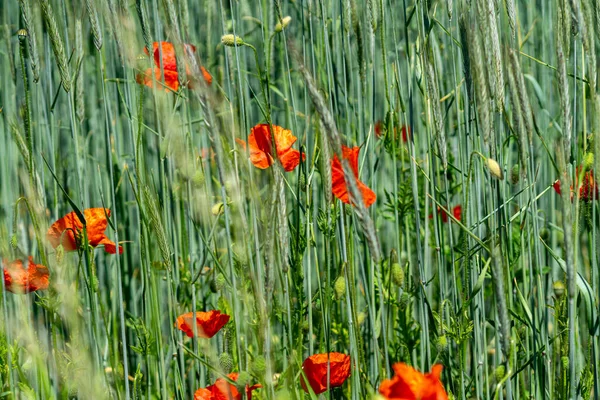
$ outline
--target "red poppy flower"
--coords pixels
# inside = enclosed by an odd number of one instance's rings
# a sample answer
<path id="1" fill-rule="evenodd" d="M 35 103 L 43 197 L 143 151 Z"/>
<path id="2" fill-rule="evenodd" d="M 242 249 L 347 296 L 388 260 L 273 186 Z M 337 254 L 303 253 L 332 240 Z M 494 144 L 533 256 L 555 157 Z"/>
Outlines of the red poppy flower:
<path id="1" fill-rule="evenodd" d="M 365 207 L 369 207 L 376 201 L 376 196 L 374 192 L 358 179 L 358 158 L 360 149 L 359 147 L 349 148 L 345 146 L 342 146 L 343 154 L 343 158 L 348 160 L 357 180 L 358 187 L 362 195 Z M 332 191 L 335 197 L 336 197 L 346 204 L 350 204 L 349 194 L 347 186 L 345 181 L 343 169 L 341 163 L 336 155 L 332 161 L 331 167 L 332 169 Z"/>
<path id="2" fill-rule="evenodd" d="M 257 167 L 264 170 L 273 164 L 271 134 L 268 124 L 258 124 L 252 128 L 248 138 L 248 142 L 250 149 L 250 161 Z M 285 170 L 289 172 L 296 168 L 299 164 L 300 160 L 300 152 L 292 148 L 297 139 L 291 131 L 276 125 L 272 125 L 276 148 L 278 157 Z M 246 142 L 237 138 L 236 142 L 246 149 Z M 302 153 L 302 161 L 306 158 Z"/>
<path id="3" fill-rule="evenodd" d="M 55 249 L 61 243 L 65 251 L 73 251 L 78 249 L 78 244 L 83 238 L 82 232 L 83 226 L 75 212 L 71 212 L 55 222 L 49 229 L 46 236 Z M 86 222 L 87 235 L 89 243 L 93 248 L 103 244 L 106 252 L 112 254 L 116 254 L 116 245 L 104 233 L 108 225 L 108 221 L 106 217 L 110 217 L 111 212 L 110 209 L 98 208 L 92 208 L 82 211 Z M 119 254 L 122 254 L 123 250 L 122 246 L 119 246 Z"/>
<path id="4" fill-rule="evenodd" d="M 159 42 L 153 42 L 153 56 L 156 67 L 146 69 L 145 73 L 137 76 L 137 82 L 147 86 L 152 87 L 152 75 L 153 73 L 157 81 L 161 81 L 160 58 L 160 54 L 162 50 L 162 56 L 165 84 L 169 88 L 176 92 L 179 88 L 179 83 L 175 53 L 175 49 L 172 43 L 164 41 L 160 43 L 161 50 L 159 52 Z M 212 82 L 212 77 L 205 68 L 201 66 L 200 68 L 206 83 L 210 85 Z M 190 52 L 196 52 L 196 47 L 190 44 L 184 44 L 185 48 Z M 186 73 L 190 77 L 190 69 L 186 64 Z M 144 48 L 144 53 L 149 54 L 148 49 Z M 193 78 L 190 82 L 190 87 L 193 87 Z"/>
<path id="5" fill-rule="evenodd" d="M 583 176 L 583 181 L 579 190 L 579 197 L 582 201 L 587 202 L 592 201 L 594 197 L 598 198 L 598 185 L 596 184 L 592 170 L 586 171 Z M 561 184 L 559 179 L 553 185 L 554 190 L 560 195 L 561 193 Z M 578 181 L 581 167 L 576 167 L 576 179 L 575 184 L 579 187 Z M 571 195 L 571 201 L 573 201 L 574 193 L 573 185 L 570 187 Z"/>
<path id="6" fill-rule="evenodd" d="M 242 396 L 237 387 L 223 378 L 220 378 L 215 381 L 215 384 L 207 386 L 206 388 L 201 388 L 196 391 L 194 395 L 194 400 L 241 400 Z M 252 386 L 246 385 L 246 399 L 251 400 L 252 396 L 252 391 L 262 387 L 259 383 Z M 233 381 L 237 381 L 239 374 L 237 373 L 231 373 L 226 376 Z"/>
<path id="7" fill-rule="evenodd" d="M 228 323 L 230 316 L 226 314 L 221 314 L 220 310 L 212 310 L 207 312 L 196 312 L 195 319 L 192 312 L 181 315 L 177 318 L 176 327 L 184 332 L 189 337 L 193 337 L 193 325 L 195 320 L 198 337 L 205 338 L 212 338 L 224 325 Z"/>
<path id="8" fill-rule="evenodd" d="M 334 352 L 313 355 L 304 360 L 302 367 L 305 377 L 301 374 L 301 385 L 305 392 L 309 393 L 305 380 L 307 380 L 315 394 L 319 394 L 325 392 L 328 387 L 327 383 L 328 369 L 329 367 L 329 387 L 337 387 L 342 386 L 350 374 L 350 357 L 345 354 Z"/>
<path id="9" fill-rule="evenodd" d="M 26 270 L 23 264 L 23 261 L 19 259 L 11 262 L 7 264 L 3 271 L 5 287 L 9 292 L 20 294 L 33 292 L 39 290 L 44 290 L 48 288 L 49 282 L 49 271 L 44 265 L 38 265 L 33 262 L 33 257 L 29 255 L 29 264 Z"/>
<path id="10" fill-rule="evenodd" d="M 392 379 L 385 380 L 380 384 L 379 393 L 389 400 L 448 400 L 447 394 L 440 380 L 442 370 L 443 366 L 438 364 L 434 365 L 430 373 L 423 374 L 415 369 L 403 363 L 396 363 L 393 367 L 395 375 Z"/>
<path id="11" fill-rule="evenodd" d="M 461 205 L 457 205 L 453 207 L 452 212 L 453 215 L 456 220 L 461 221 L 462 207 Z M 438 206 L 437 209 L 437 213 L 440 214 L 443 223 L 447 223 L 449 219 L 447 214 L 445 210 Z M 433 219 L 433 214 L 429 214 L 429 219 Z"/>

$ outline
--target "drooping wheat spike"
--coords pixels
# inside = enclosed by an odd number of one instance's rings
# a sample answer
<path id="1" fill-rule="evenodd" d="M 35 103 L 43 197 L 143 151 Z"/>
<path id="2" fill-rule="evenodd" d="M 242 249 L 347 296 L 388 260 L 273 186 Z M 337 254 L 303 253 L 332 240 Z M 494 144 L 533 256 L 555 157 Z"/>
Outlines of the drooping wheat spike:
<path id="1" fill-rule="evenodd" d="M 526 130 L 528 143 L 530 144 L 533 139 L 533 133 L 534 129 L 533 122 L 533 116 L 529 99 L 526 88 L 524 76 L 522 72 L 518 55 L 516 50 L 510 48 L 509 52 L 511 68 L 513 72 L 519 101 L 519 107 L 524 125 Z"/>
<path id="2" fill-rule="evenodd" d="M 506 8 L 508 19 L 509 25 L 511 32 L 511 37 L 513 40 L 516 36 L 516 12 L 515 1 L 513 0 L 505 0 Z"/>
<path id="3" fill-rule="evenodd" d="M 505 277 L 503 265 L 503 260 L 500 245 L 496 245 L 492 252 L 492 276 L 494 288 L 494 294 L 496 302 L 497 313 L 500 324 L 501 340 L 501 348 L 506 359 L 510 359 L 510 321 L 508 315 L 508 308 L 506 300 L 507 296 L 505 292 Z"/>
<path id="4" fill-rule="evenodd" d="M 85 115 L 84 90 L 84 82 L 83 61 L 84 53 L 83 48 L 82 25 L 80 19 L 76 19 L 75 26 L 75 57 L 78 67 L 75 83 L 75 97 L 76 113 L 80 123 L 84 121 Z"/>
<path id="5" fill-rule="evenodd" d="M 95 3 L 93 0 L 86 0 L 86 5 L 88 16 L 90 21 L 94 44 L 97 50 L 101 50 L 103 43 L 103 34 L 101 29 L 97 11 Z"/>
<path id="6" fill-rule="evenodd" d="M 179 3 L 180 18 L 182 26 L 182 35 L 183 35 L 182 39 L 184 40 L 189 37 L 189 10 L 188 1 L 186 0 L 181 0 L 177 3 Z"/>
<path id="7" fill-rule="evenodd" d="M 168 241 L 165 235 L 165 231 L 163 227 L 161 215 L 158 207 L 158 203 L 155 197 L 146 184 L 143 189 L 143 196 L 144 212 L 149 222 L 149 228 L 153 233 L 157 240 L 160 252 L 166 267 L 170 270 L 171 262 L 171 253 Z"/>
<path id="8" fill-rule="evenodd" d="M 365 236 L 373 260 L 377 262 L 381 259 L 381 251 L 373 222 L 367 211 L 362 199 L 362 195 L 358 187 L 357 180 L 352 170 L 348 161 L 342 157 L 342 150 L 341 139 L 335 122 L 331 113 L 326 105 L 325 101 L 317 88 L 313 78 L 304 65 L 300 64 L 300 70 L 302 74 L 311 99 L 327 135 L 330 143 L 334 150 L 337 156 L 341 161 L 344 172 L 344 178 L 349 189 L 351 202 L 355 205 L 356 213 Z"/>
<path id="9" fill-rule="evenodd" d="M 126 62 L 125 61 L 125 49 L 123 44 L 122 25 L 120 21 L 121 14 L 121 10 L 117 4 L 115 4 L 115 0 L 107 0 L 106 2 L 108 11 L 107 15 L 105 12 L 105 19 L 110 21 L 109 25 L 113 34 L 117 47 L 119 56 L 122 63 Z"/>
<path id="10" fill-rule="evenodd" d="M 49 34 L 51 44 L 61 76 L 62 87 L 67 92 L 69 92 L 71 88 L 71 75 L 67 56 L 65 52 L 64 43 L 59 31 L 57 23 L 53 12 L 48 0 L 40 0 L 40 3 L 44 20 Z"/>
<path id="11" fill-rule="evenodd" d="M 569 59 L 570 53 L 570 45 L 572 33 L 572 27 L 573 19 L 571 15 L 571 8 L 569 4 L 569 0 L 559 0 L 557 10 L 557 28 L 554 34 L 559 36 L 561 41 L 562 51 L 565 57 Z"/>
<path id="12" fill-rule="evenodd" d="M 566 22 L 561 16 L 561 12 L 559 11 L 558 25 L 557 34 L 555 38 L 557 57 L 558 85 L 562 115 L 562 135 L 566 153 L 570 155 L 571 141 L 572 140 L 571 133 L 571 118 L 569 92 L 569 84 L 567 76 L 566 57 L 563 39 L 564 39 L 564 36 L 560 34 L 565 29 L 560 25 Z"/>
<path id="13" fill-rule="evenodd" d="M 520 106 L 519 96 L 515 76 L 515 71 L 510 67 L 507 74 L 510 98 L 511 110 L 512 110 L 513 130 L 518 133 L 518 148 L 519 154 L 520 176 L 525 179 L 527 173 L 528 157 L 528 136 L 523 119 L 523 115 Z M 511 60 L 511 56 L 509 54 L 507 59 Z"/>
<path id="14" fill-rule="evenodd" d="M 19 4 L 21 9 L 21 12 L 25 27 L 28 33 L 27 40 L 28 38 L 30 60 L 34 83 L 39 81 L 39 55 L 37 45 L 36 35 L 37 35 L 34 21 L 32 12 L 28 0 L 19 0 Z"/>
<path id="15" fill-rule="evenodd" d="M 428 51 L 423 56 L 427 77 L 427 91 L 430 104 L 432 109 L 435 137 L 444 170 L 446 170 L 448 166 L 447 146 L 445 133 L 443 125 L 443 119 L 441 109 L 438 84 L 437 79 L 437 75 L 434 67 L 431 46 L 428 45 Z"/>
<path id="16" fill-rule="evenodd" d="M 471 71 L 473 76 L 475 95 L 477 106 L 477 111 L 479 118 L 479 125 L 483 130 L 483 135 L 484 141 L 489 142 L 490 134 L 489 127 L 491 126 L 490 119 L 490 101 L 487 74 L 482 53 L 482 43 L 478 29 L 473 29 L 468 32 L 469 46 L 469 51 Z"/>
<path id="17" fill-rule="evenodd" d="M 463 64 L 463 71 L 467 88 L 467 94 L 471 99 L 473 95 L 473 78 L 471 72 L 469 49 L 468 29 L 467 26 L 467 19 L 465 13 L 461 13 L 459 17 L 459 31 L 460 35 L 461 49 Z"/>
<path id="18" fill-rule="evenodd" d="M 136 8 L 138 16 L 139 17 L 142 30 L 142 33 L 146 47 L 148 49 L 149 53 L 153 47 L 152 31 L 149 18 L 146 4 L 146 0 L 136 0 Z"/>
<path id="19" fill-rule="evenodd" d="M 485 62 L 485 71 L 488 82 L 489 98 L 494 101 L 496 94 L 496 82 L 494 69 L 493 50 L 492 37 L 493 33 L 491 32 L 489 12 L 489 3 L 493 0 L 477 0 L 477 22 L 478 28 L 473 29 L 473 31 L 479 31 L 479 37 L 482 43 L 481 51 L 482 57 L 482 62 Z"/>
<path id="20" fill-rule="evenodd" d="M 489 30 L 491 34 L 490 38 L 492 46 L 492 53 L 493 67 L 495 82 L 495 104 L 497 112 L 502 113 L 504 106 L 504 86 L 503 63 L 501 55 L 499 32 L 498 33 L 497 17 L 494 9 L 494 5 L 491 0 L 488 0 L 487 4 L 488 6 L 488 12 Z"/>
<path id="21" fill-rule="evenodd" d="M 447 11 L 448 19 L 451 20 L 452 20 L 453 14 L 453 0 L 447 0 Z"/>
<path id="22" fill-rule="evenodd" d="M 173 0 L 163 0 L 163 6 L 168 19 L 168 26 L 171 33 L 174 38 L 173 42 L 175 50 L 176 64 L 179 82 L 186 82 L 186 74 L 185 63 L 181 62 L 183 58 L 184 54 L 181 31 L 180 29 L 179 20 Z"/>
<path id="23" fill-rule="evenodd" d="M 594 14 L 593 5 L 589 2 L 592 0 L 582 0 L 581 6 L 582 10 L 581 14 L 582 18 L 583 26 L 585 26 L 584 35 L 582 37 L 588 69 L 588 73 L 586 75 L 591 92 L 591 98 L 595 96 L 597 75 L 595 40 L 594 29 L 595 29 L 593 21 Z"/>
<path id="24" fill-rule="evenodd" d="M 278 201 L 277 208 L 278 217 L 277 220 L 278 233 L 281 263 L 281 271 L 285 274 L 289 271 L 289 232 L 287 210 L 287 206 L 284 181 L 281 168 L 275 174 L 275 189 Z"/>
<path id="25" fill-rule="evenodd" d="M 324 192 L 327 204 L 331 204 L 332 200 L 332 191 L 331 154 L 327 137 L 326 133 L 324 131 L 323 126 L 320 120 L 318 121 L 319 131 L 319 145 L 320 149 L 321 171 L 321 175 L 323 183 Z"/>

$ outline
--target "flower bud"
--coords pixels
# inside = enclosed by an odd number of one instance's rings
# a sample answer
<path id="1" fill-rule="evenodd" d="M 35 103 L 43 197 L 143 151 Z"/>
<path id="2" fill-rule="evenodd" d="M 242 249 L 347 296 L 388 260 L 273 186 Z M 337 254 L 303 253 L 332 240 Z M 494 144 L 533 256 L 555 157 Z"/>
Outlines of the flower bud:
<path id="1" fill-rule="evenodd" d="M 214 204 L 211 210 L 212 214 L 216 216 L 220 215 L 223 211 L 223 203 L 221 202 Z"/>
<path id="2" fill-rule="evenodd" d="M 264 376 L 266 369 L 266 362 L 264 357 L 260 355 L 255 358 L 251 365 L 251 369 L 253 374 L 258 377 Z"/>
<path id="3" fill-rule="evenodd" d="M 500 180 L 503 180 L 503 173 L 501 168 L 497 161 L 494 160 L 490 158 L 486 158 L 486 164 L 491 174 L 493 175 Z"/>
<path id="4" fill-rule="evenodd" d="M 564 294 L 565 290 L 565 285 L 563 281 L 555 281 L 553 284 L 553 290 L 556 297 L 560 297 Z"/>
<path id="5" fill-rule="evenodd" d="M 231 34 L 226 34 L 228 35 L 223 35 L 221 39 L 222 43 L 226 46 L 233 47 L 239 46 L 244 44 L 244 42 L 242 38 L 238 36 Z"/>
<path id="6" fill-rule="evenodd" d="M 436 343 L 436 347 L 439 352 L 442 352 L 446 350 L 448 346 L 448 340 L 446 335 L 443 335 L 438 337 Z"/>
<path id="7" fill-rule="evenodd" d="M 280 32 L 287 27 L 287 26 L 291 21 L 292 18 L 289 16 L 285 16 L 281 21 L 276 24 L 275 28 L 275 32 L 278 33 Z"/>

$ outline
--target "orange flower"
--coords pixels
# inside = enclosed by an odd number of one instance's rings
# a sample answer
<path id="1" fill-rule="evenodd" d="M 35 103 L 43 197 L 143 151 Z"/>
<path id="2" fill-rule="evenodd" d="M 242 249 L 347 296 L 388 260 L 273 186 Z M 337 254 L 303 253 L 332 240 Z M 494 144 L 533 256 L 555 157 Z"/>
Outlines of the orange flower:
<path id="1" fill-rule="evenodd" d="M 431 372 L 424 374 L 403 363 L 396 363 L 393 367 L 395 375 L 392 379 L 385 380 L 380 384 L 379 393 L 389 400 L 448 400 L 447 394 L 440 380 L 442 370 L 443 366 L 438 364 L 434 365 Z"/>
<path id="2" fill-rule="evenodd" d="M 342 386 L 350 374 L 350 357 L 345 354 L 334 352 L 313 355 L 304 360 L 302 367 L 305 377 L 301 374 L 301 385 L 305 392 L 309 393 L 305 380 L 307 379 L 314 393 L 319 394 L 325 392 L 328 386 L 327 383 L 328 367 L 329 369 L 329 387 L 337 387 Z"/>
<path id="3" fill-rule="evenodd" d="M 231 384 L 223 378 L 220 378 L 216 380 L 215 384 L 207 386 L 206 388 L 201 388 L 196 391 L 194 395 L 194 400 L 241 400 L 242 396 L 235 385 Z M 246 399 L 251 400 L 252 396 L 252 391 L 263 386 L 259 384 L 251 386 L 246 385 Z M 233 381 L 237 381 L 239 374 L 237 373 L 231 373 L 226 376 Z"/>
<path id="4" fill-rule="evenodd" d="M 592 201 L 594 197 L 598 198 L 598 186 L 595 182 L 593 171 L 589 170 L 590 171 L 585 172 L 583 177 L 583 181 L 579 190 L 579 196 L 582 201 L 587 202 Z M 561 193 L 561 184 L 559 179 L 553 185 L 554 190 L 560 195 Z M 581 167 L 576 167 L 576 180 L 575 182 L 576 186 L 579 186 L 578 181 L 581 169 Z M 573 185 L 570 187 L 571 193 L 571 201 L 573 201 L 574 193 Z"/>
<path id="5" fill-rule="evenodd" d="M 24 268 L 23 261 L 18 259 L 9 263 L 3 270 L 5 287 L 9 292 L 20 294 L 33 292 L 39 290 L 44 290 L 48 288 L 49 284 L 49 271 L 44 265 L 38 265 L 33 262 L 33 257 L 29 255 L 29 265 L 27 269 Z"/>
<path id="6" fill-rule="evenodd" d="M 257 167 L 261 169 L 265 169 L 271 166 L 273 162 L 272 151 L 272 144 L 270 130 L 268 124 L 258 124 L 252 128 L 248 138 L 248 142 L 250 149 L 250 161 Z M 300 160 L 300 152 L 292 148 L 297 139 L 291 131 L 276 125 L 272 125 L 278 157 L 285 170 L 289 172 L 296 168 L 299 164 Z M 246 149 L 246 142 L 236 138 L 236 142 Z M 306 158 L 302 153 L 302 161 Z"/>
<path id="7" fill-rule="evenodd" d="M 228 323 L 230 316 L 226 314 L 221 314 L 220 310 L 212 310 L 208 312 L 196 312 L 195 320 L 196 324 L 198 337 L 205 338 L 212 338 L 224 325 Z M 176 327 L 184 332 L 189 337 L 193 337 L 194 314 L 191 312 L 178 316 L 176 323 Z"/>
<path id="8" fill-rule="evenodd" d="M 78 245 L 83 238 L 82 232 L 83 226 L 75 212 L 71 212 L 55 222 L 49 229 L 47 233 L 47 237 L 54 249 L 61 243 L 65 251 L 73 251 L 78 249 Z M 108 225 L 108 221 L 106 217 L 110 217 L 111 212 L 110 209 L 98 208 L 92 208 L 82 211 L 86 222 L 87 235 L 89 243 L 92 247 L 103 245 L 106 252 L 112 254 L 116 254 L 116 245 L 104 233 Z M 122 254 L 123 250 L 122 246 L 119 246 L 119 254 Z"/>
<path id="9" fill-rule="evenodd" d="M 359 147 L 349 148 L 345 146 L 342 146 L 343 154 L 343 158 L 348 160 L 357 180 L 358 187 L 362 195 L 365 207 L 369 207 L 376 201 L 376 196 L 374 192 L 358 179 L 358 158 L 360 149 Z M 332 161 L 331 167 L 332 169 L 332 191 L 335 197 L 336 197 L 346 204 L 350 204 L 349 194 L 347 186 L 345 181 L 343 169 L 341 163 L 336 155 Z"/>
<path id="10" fill-rule="evenodd" d="M 174 91 L 179 90 L 179 83 L 175 53 L 175 49 L 172 43 L 164 41 L 160 43 L 161 48 L 165 83 L 166 86 Z M 145 73 L 137 76 L 137 82 L 147 86 L 152 87 L 152 76 L 153 72 L 157 81 L 161 81 L 160 59 L 159 43 L 153 42 L 153 56 L 156 67 L 146 69 Z M 212 82 L 212 77 L 205 68 L 201 66 L 200 68 L 206 83 L 210 85 Z M 185 48 L 190 52 L 196 52 L 196 47 L 190 44 L 184 44 Z M 190 77 L 190 69 L 186 64 L 186 73 Z M 148 49 L 144 48 L 144 53 L 149 54 Z M 193 87 L 193 80 L 190 80 L 190 87 Z"/>

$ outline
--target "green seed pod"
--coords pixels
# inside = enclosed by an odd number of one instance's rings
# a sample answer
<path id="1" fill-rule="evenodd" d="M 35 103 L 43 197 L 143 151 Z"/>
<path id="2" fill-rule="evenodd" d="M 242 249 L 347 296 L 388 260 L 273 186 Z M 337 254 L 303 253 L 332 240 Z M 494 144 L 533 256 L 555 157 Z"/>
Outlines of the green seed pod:
<path id="1" fill-rule="evenodd" d="M 393 248 L 390 252 L 389 261 L 390 265 L 391 265 L 398 262 L 398 258 L 397 251 L 394 249 Z"/>
<path id="2" fill-rule="evenodd" d="M 506 369 L 504 365 L 500 365 L 495 369 L 494 374 L 495 378 L 498 383 L 500 381 L 504 378 L 506 373 Z"/>
<path id="3" fill-rule="evenodd" d="M 339 276 L 334 283 L 334 290 L 335 296 L 338 300 L 342 298 L 346 292 L 346 281 L 344 276 Z"/>
<path id="4" fill-rule="evenodd" d="M 242 390 L 249 384 L 252 378 L 251 377 L 249 373 L 245 371 L 241 371 L 238 376 L 238 378 L 236 382 L 236 386 L 239 388 L 242 388 Z"/>
<path id="5" fill-rule="evenodd" d="M 218 291 L 217 285 L 216 283 L 216 279 L 211 279 L 209 283 L 209 287 L 211 292 L 213 293 L 217 293 Z"/>
<path id="6" fill-rule="evenodd" d="M 401 287 L 403 286 L 405 276 L 404 271 L 399 263 L 394 263 L 391 268 L 391 277 L 392 281 L 396 286 Z"/>
<path id="7" fill-rule="evenodd" d="M 232 369 L 233 365 L 233 359 L 232 357 L 229 353 L 225 352 L 219 356 L 219 364 L 224 373 L 230 373 Z"/>
<path id="8" fill-rule="evenodd" d="M 221 290 L 225 287 L 226 283 L 226 280 L 224 275 L 220 273 L 216 276 L 215 281 L 215 282 L 217 290 Z"/>
<path id="9" fill-rule="evenodd" d="M 262 355 L 258 355 L 254 360 L 251 365 L 251 370 L 254 376 L 260 377 L 264 376 L 266 369 L 266 363 L 265 359 Z"/>
<path id="10" fill-rule="evenodd" d="M 223 35 L 221 39 L 222 43 L 226 46 L 233 47 L 239 46 L 244 44 L 244 42 L 242 38 L 238 36 L 236 36 L 232 34 L 226 34 L 228 35 Z"/>
<path id="11" fill-rule="evenodd" d="M 518 164 L 516 164 L 512 167 L 511 172 L 510 180 L 513 185 L 515 185 L 519 182 L 520 176 L 520 168 Z"/>
<path id="12" fill-rule="evenodd" d="M 11 236 L 10 243 L 11 247 L 14 249 L 18 248 L 17 247 L 18 241 L 16 233 Z"/>

